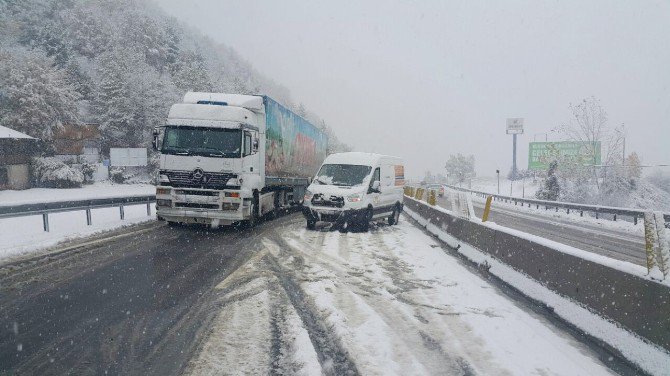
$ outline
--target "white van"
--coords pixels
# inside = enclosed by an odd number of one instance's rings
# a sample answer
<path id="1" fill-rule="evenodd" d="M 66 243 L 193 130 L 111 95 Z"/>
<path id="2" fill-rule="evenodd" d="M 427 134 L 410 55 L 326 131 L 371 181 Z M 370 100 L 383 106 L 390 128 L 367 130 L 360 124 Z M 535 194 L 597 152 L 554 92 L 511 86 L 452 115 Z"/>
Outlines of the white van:
<path id="1" fill-rule="evenodd" d="M 318 221 L 332 222 L 340 226 L 341 232 L 353 227 L 367 232 L 371 220 L 386 219 L 390 225 L 396 224 L 403 207 L 404 165 L 400 158 L 371 153 L 349 152 L 329 155 L 324 161 L 319 171 L 308 188 L 304 197 L 303 210 L 308 229 L 314 229 Z"/>

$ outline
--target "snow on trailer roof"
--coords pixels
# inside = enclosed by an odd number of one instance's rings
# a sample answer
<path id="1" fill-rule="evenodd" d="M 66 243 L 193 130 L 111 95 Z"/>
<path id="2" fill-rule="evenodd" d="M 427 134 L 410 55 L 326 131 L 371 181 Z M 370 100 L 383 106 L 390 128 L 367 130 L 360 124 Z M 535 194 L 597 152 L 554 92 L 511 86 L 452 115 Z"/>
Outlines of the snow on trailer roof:
<path id="1" fill-rule="evenodd" d="M 371 165 L 377 163 L 378 160 L 383 157 L 397 159 L 400 164 L 402 160 L 398 157 L 384 155 L 375 153 L 357 152 L 346 152 L 344 153 L 337 153 L 329 155 L 325 160 L 323 164 L 340 164 L 363 165 Z"/>
<path id="2" fill-rule="evenodd" d="M 0 126 L 0 139 L 34 139 L 34 138 L 30 136 L 3 126 Z"/>
<path id="3" fill-rule="evenodd" d="M 240 107 L 259 112 L 263 110 L 263 96 L 218 93 L 196 92 L 187 92 L 184 97 L 182 102 L 189 104 L 219 104 L 229 106 Z"/>

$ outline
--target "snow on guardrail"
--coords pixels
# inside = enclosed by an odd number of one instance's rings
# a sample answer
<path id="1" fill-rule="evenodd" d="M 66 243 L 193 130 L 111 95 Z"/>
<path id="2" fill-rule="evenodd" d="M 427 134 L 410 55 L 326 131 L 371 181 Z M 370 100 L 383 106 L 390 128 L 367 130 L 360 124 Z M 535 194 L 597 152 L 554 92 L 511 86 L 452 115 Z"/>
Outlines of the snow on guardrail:
<path id="1" fill-rule="evenodd" d="M 583 215 L 584 212 L 594 213 L 596 219 L 600 219 L 600 214 L 608 214 L 612 215 L 612 220 L 616 221 L 618 216 L 627 216 L 632 218 L 634 223 L 637 224 L 639 219 L 643 219 L 645 211 L 641 209 L 614 207 L 608 206 L 583 204 L 555 201 L 522 198 L 510 196 L 494 194 L 450 185 L 445 186 L 455 190 L 467 192 L 483 197 L 491 196 L 498 201 L 512 202 L 516 205 L 517 203 L 526 204 L 530 206 L 535 205 L 536 207 L 543 206 L 549 209 L 564 209 L 569 214 L 571 210 L 578 212 Z M 666 223 L 670 223 L 670 213 L 662 213 Z"/>

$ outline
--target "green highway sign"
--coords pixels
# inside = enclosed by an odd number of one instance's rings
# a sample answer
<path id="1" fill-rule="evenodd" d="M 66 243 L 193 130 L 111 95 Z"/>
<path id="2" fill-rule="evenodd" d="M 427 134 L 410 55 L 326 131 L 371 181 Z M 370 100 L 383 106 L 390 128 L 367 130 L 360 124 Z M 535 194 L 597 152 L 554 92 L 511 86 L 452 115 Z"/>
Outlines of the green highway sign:
<path id="1" fill-rule="evenodd" d="M 528 169 L 537 171 L 540 170 L 547 170 L 551 162 L 555 160 L 560 163 L 561 161 L 578 164 L 584 166 L 601 165 L 601 142 L 559 141 L 561 142 L 533 142 L 529 143 L 529 150 Z"/>

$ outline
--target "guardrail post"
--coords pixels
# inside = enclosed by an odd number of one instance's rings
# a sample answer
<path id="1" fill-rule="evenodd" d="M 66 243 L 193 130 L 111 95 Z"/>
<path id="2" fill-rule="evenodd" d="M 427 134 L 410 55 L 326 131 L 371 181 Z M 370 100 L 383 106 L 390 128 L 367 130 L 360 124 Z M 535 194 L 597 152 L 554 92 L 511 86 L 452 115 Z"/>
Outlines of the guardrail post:
<path id="1" fill-rule="evenodd" d="M 146 206 L 147 212 L 147 216 L 151 216 L 151 203 L 149 202 L 147 202 Z"/>
<path id="2" fill-rule="evenodd" d="M 570 212 L 570 208 L 567 208 L 567 214 L 571 213 Z"/>
<path id="3" fill-rule="evenodd" d="M 617 221 L 617 214 L 614 214 L 613 219 L 613 221 Z"/>
<path id="4" fill-rule="evenodd" d="M 583 217 L 584 212 L 582 209 L 580 212 L 580 217 Z"/>
<path id="5" fill-rule="evenodd" d="M 44 213 L 42 214 L 43 222 L 43 227 L 45 232 L 49 232 L 50 231 L 49 224 L 48 213 Z"/>
<path id="6" fill-rule="evenodd" d="M 492 197 L 490 196 L 488 197 L 487 197 L 485 206 L 484 211 L 482 217 L 482 222 L 484 222 L 488 221 L 488 217 L 489 217 L 492 199 Z"/>
<path id="7" fill-rule="evenodd" d="M 120 214 L 120 219 L 123 220 L 125 219 L 124 208 L 124 206 L 122 205 L 119 206 Z"/>
<path id="8" fill-rule="evenodd" d="M 638 223 L 638 218 L 637 216 L 633 216 L 634 224 L 635 225 L 639 224 Z"/>
<path id="9" fill-rule="evenodd" d="M 91 209 L 89 208 L 90 209 L 86 209 L 86 215 L 87 225 L 92 225 Z"/>
<path id="10" fill-rule="evenodd" d="M 596 210 L 595 214 L 595 218 L 598 219 L 599 219 L 599 214 Z"/>

